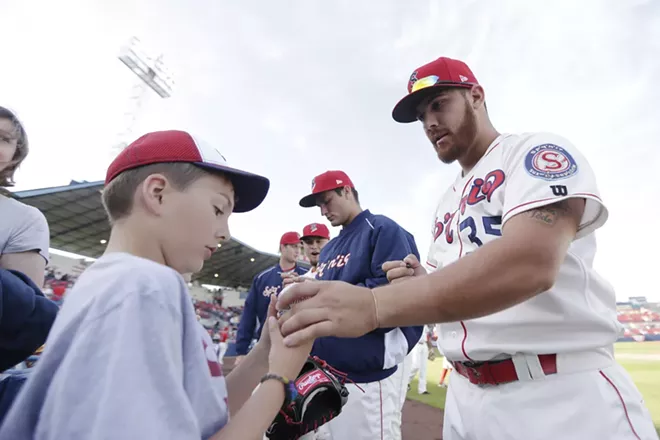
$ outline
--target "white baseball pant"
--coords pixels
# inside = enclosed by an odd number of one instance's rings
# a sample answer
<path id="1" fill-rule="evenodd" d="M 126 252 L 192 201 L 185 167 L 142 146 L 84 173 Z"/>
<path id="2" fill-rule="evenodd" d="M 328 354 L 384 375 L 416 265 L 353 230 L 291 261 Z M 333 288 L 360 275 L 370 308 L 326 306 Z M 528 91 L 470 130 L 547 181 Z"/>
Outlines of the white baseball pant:
<path id="1" fill-rule="evenodd" d="M 400 425 L 393 421 L 401 419 L 401 381 L 396 373 L 391 376 L 380 381 L 355 385 L 350 383 L 345 383 L 350 394 L 347 402 L 339 416 L 322 426 L 315 432 L 308 433 L 300 439 L 303 440 L 397 440 L 401 438 Z"/>
<path id="2" fill-rule="evenodd" d="M 412 351 L 413 355 L 412 365 L 412 369 L 410 373 L 410 380 L 412 380 L 417 373 L 419 373 L 418 386 L 418 393 L 421 394 L 427 391 L 427 369 L 429 350 L 427 345 L 424 341 L 423 343 L 418 343 Z"/>
<path id="3" fill-rule="evenodd" d="M 220 341 L 219 346 L 218 360 L 221 365 L 223 364 L 223 359 L 226 352 L 228 348 L 228 343 L 226 342 L 221 342 Z"/>
<path id="4" fill-rule="evenodd" d="M 545 376 L 537 360 L 530 360 L 531 356 L 518 355 L 516 371 L 527 371 L 529 376 L 515 382 L 494 386 L 479 386 L 473 384 L 453 370 L 451 376 L 446 400 L 443 431 L 443 440 L 497 440 L 501 439 L 522 440 L 560 439 L 565 440 L 658 440 L 658 436 L 642 398 L 627 372 L 612 359 L 604 361 L 579 353 L 558 356 L 558 373 Z"/>

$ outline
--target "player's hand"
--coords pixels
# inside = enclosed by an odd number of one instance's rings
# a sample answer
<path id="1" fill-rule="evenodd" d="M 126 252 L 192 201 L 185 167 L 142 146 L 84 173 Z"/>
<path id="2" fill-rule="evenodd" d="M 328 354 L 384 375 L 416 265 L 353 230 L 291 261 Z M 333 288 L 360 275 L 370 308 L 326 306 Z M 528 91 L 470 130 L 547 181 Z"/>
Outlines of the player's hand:
<path id="1" fill-rule="evenodd" d="M 268 360 L 269 364 L 269 372 L 283 376 L 291 380 L 295 380 L 298 376 L 311 351 L 314 339 L 312 339 L 296 347 L 289 347 L 284 344 L 283 339 L 277 319 L 272 316 L 268 316 L 267 324 L 263 327 L 268 329 L 269 337 L 271 344 Z"/>
<path id="2" fill-rule="evenodd" d="M 404 281 L 414 276 L 419 276 L 424 275 L 427 273 L 415 255 L 410 254 L 402 260 L 392 261 L 385 262 L 382 266 L 383 271 L 386 273 L 387 278 L 390 283 L 395 283 Z"/>
<path id="3" fill-rule="evenodd" d="M 285 337 L 284 341 L 287 346 L 294 346 L 307 343 L 317 338 L 329 336 L 344 337 L 359 337 L 377 328 L 377 322 L 374 300 L 371 292 L 368 288 L 355 286 L 339 281 L 315 281 L 295 284 L 279 295 L 277 303 L 277 309 L 283 312 L 280 321 L 281 331 Z"/>

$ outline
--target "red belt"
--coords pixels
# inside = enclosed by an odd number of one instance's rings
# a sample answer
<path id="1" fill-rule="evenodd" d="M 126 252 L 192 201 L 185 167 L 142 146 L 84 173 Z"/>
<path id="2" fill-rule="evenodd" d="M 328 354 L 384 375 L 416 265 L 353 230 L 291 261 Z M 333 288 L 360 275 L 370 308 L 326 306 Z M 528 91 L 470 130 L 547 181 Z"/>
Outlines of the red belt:
<path id="1" fill-rule="evenodd" d="M 519 380 L 512 359 L 507 359 L 500 361 L 474 362 L 451 362 L 456 372 L 465 377 L 472 383 L 478 385 L 495 385 L 513 382 Z M 557 373 L 556 354 L 537 355 L 544 374 L 548 375 Z"/>

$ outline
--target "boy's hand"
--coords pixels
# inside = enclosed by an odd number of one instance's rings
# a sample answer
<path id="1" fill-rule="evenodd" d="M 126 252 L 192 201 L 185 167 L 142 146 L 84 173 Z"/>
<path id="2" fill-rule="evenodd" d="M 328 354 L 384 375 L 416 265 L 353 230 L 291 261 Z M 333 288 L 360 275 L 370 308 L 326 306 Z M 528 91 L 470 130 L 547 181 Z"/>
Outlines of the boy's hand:
<path id="1" fill-rule="evenodd" d="M 271 345 L 270 332 L 267 323 L 270 316 L 277 317 L 276 303 L 277 299 L 276 295 L 271 295 L 267 314 L 266 321 L 263 326 L 260 338 L 254 349 L 258 349 L 263 351 L 266 353 L 270 352 Z"/>

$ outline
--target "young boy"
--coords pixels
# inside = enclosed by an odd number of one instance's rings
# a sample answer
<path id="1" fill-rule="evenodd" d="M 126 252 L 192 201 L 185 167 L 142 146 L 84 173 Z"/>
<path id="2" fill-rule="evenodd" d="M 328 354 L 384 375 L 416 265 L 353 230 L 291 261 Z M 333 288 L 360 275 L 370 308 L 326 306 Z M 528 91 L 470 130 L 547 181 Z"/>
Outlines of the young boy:
<path id="1" fill-rule="evenodd" d="M 47 348 L 0 429 L 0 438 L 15 439 L 215 439 L 260 439 L 291 391 L 287 378 L 296 378 L 312 346 L 295 349 L 285 348 L 271 306 L 268 323 L 257 346 L 225 380 L 209 336 L 197 320 L 182 274 L 199 272 L 205 259 L 209 259 L 219 242 L 230 238 L 227 220 L 232 212 L 247 212 L 257 207 L 269 192 L 268 179 L 229 167 L 218 150 L 200 142 L 184 131 L 165 131 L 146 134 L 122 151 L 108 168 L 103 199 L 112 227 L 106 253 L 84 272 L 67 297 L 45 344 Z M 252 390 L 262 381 L 258 391 L 251 397 Z"/>

